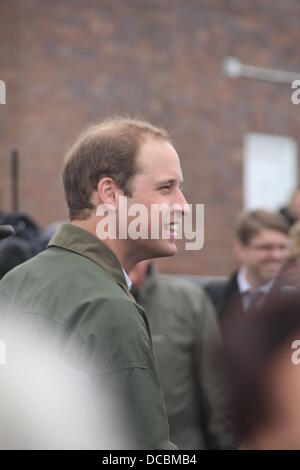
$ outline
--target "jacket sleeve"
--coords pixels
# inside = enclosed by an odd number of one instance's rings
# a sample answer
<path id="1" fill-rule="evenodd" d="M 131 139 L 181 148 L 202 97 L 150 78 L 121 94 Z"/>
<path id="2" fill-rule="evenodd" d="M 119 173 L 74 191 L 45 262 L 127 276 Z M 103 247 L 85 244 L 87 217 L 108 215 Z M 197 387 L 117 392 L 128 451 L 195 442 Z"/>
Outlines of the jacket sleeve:
<path id="1" fill-rule="evenodd" d="M 115 410 L 118 409 L 118 416 L 122 416 L 122 429 L 125 423 L 124 437 L 130 436 L 129 443 L 123 443 L 125 447 L 145 449 L 164 449 L 169 450 L 177 448 L 169 441 L 169 431 L 167 418 L 161 386 L 157 373 L 156 364 L 153 352 L 152 343 L 143 317 L 133 302 L 121 300 L 109 301 L 88 310 L 81 322 L 85 325 L 85 343 L 89 345 L 88 358 L 90 366 L 90 374 L 96 391 L 101 397 L 105 392 L 109 396 Z M 80 330 L 83 331 L 83 324 Z"/>
<path id="2" fill-rule="evenodd" d="M 208 443 L 209 449 L 229 449 L 234 447 L 234 441 L 231 423 L 229 405 L 229 389 L 222 360 L 222 350 L 221 337 L 214 308 L 210 300 L 205 292 L 200 290 L 200 307 L 196 317 L 196 364 L 199 389 L 203 402 L 203 406 L 206 411 L 206 424 Z"/>
<path id="3" fill-rule="evenodd" d="M 169 432 L 167 419 L 159 382 L 149 369 L 133 367 L 108 373 L 103 376 L 97 378 L 97 386 L 99 390 L 103 390 L 103 385 L 110 393 L 110 397 L 113 393 L 113 399 L 114 407 L 119 409 L 119 416 L 122 416 L 122 433 L 124 437 L 122 443 L 122 435 L 119 440 L 125 448 L 142 449 L 171 450 L 176 450 L 176 447 L 169 440 Z"/>

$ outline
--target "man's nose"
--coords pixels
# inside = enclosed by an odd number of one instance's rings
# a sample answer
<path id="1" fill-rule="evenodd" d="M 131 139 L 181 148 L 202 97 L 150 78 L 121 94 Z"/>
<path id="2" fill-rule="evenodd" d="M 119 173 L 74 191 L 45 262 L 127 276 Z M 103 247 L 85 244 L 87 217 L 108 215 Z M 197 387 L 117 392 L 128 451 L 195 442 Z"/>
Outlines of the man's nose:
<path id="1" fill-rule="evenodd" d="M 178 193 L 176 199 L 176 203 L 180 209 L 182 215 L 186 215 L 190 213 L 190 209 L 188 204 L 181 190 L 179 189 L 178 188 Z"/>

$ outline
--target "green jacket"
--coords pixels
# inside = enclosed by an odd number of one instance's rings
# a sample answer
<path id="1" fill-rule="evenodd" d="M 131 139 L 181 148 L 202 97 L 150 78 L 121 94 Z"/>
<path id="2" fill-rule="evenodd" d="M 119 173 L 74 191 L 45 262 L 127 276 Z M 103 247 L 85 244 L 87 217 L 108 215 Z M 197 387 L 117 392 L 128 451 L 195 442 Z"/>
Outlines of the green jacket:
<path id="1" fill-rule="evenodd" d="M 136 299 L 144 308 L 148 317 L 152 333 L 153 343 L 156 355 L 159 373 L 165 397 L 170 429 L 171 441 L 181 449 L 201 449 L 232 448 L 234 445 L 228 410 L 228 394 L 220 355 L 221 351 L 221 338 L 215 313 L 212 304 L 202 288 L 189 281 L 164 275 L 157 275 L 152 268 L 145 283 L 136 295 Z"/>
<path id="2" fill-rule="evenodd" d="M 134 434 L 134 447 L 146 448 L 171 449 L 175 447 L 169 442 L 168 425 L 160 383 L 158 378 L 148 321 L 144 311 L 135 301 L 129 292 L 120 263 L 107 246 L 96 237 L 82 229 L 69 224 L 64 224 L 50 242 L 47 250 L 11 271 L 0 281 L 0 302 L 2 319 L 7 314 L 11 318 L 16 318 L 23 327 L 37 336 L 42 343 L 50 341 L 55 350 L 76 368 L 87 372 L 96 387 L 106 387 L 111 383 L 112 391 L 121 401 Z"/>

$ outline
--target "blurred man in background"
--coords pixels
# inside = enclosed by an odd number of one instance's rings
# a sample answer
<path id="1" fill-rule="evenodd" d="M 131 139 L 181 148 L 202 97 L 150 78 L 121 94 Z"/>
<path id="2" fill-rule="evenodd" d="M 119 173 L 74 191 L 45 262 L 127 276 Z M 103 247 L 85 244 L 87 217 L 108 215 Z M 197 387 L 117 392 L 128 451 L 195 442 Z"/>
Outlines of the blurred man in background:
<path id="1" fill-rule="evenodd" d="M 129 272 L 132 283 L 132 291 L 136 299 L 145 309 L 150 324 L 159 373 L 163 388 L 169 422 L 171 440 L 181 449 L 217 449 L 233 447 L 233 438 L 228 417 L 228 406 L 226 389 L 222 370 L 220 334 L 214 309 L 207 295 L 200 287 L 187 280 L 158 275 L 150 261 L 141 261 Z"/>
<path id="2" fill-rule="evenodd" d="M 240 265 L 239 270 L 232 275 L 228 282 L 223 285 L 222 296 L 219 306 L 219 313 L 222 326 L 228 325 L 228 330 L 240 318 L 243 313 L 261 307 L 272 287 L 274 280 L 279 273 L 282 266 L 288 254 L 288 228 L 285 222 L 279 214 L 261 209 L 240 213 L 237 219 L 236 232 L 235 252 Z"/>
<path id="3" fill-rule="evenodd" d="M 8 272 L 16 266 L 28 260 L 46 248 L 47 244 L 50 241 L 44 237 L 44 231 L 32 218 L 25 214 L 19 213 L 9 213 L 0 212 L 0 225 L 10 225 L 14 230 L 13 235 L 3 240 L 0 239 L 0 279 Z"/>

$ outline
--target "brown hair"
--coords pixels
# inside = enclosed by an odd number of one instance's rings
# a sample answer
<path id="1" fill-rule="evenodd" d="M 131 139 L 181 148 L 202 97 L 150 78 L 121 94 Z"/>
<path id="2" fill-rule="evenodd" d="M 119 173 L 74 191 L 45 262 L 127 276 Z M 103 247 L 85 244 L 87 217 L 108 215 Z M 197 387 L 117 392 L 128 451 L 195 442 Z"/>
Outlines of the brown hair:
<path id="1" fill-rule="evenodd" d="M 258 234 L 261 230 L 268 229 L 277 231 L 282 233 L 286 235 L 288 234 L 288 227 L 281 215 L 279 214 L 262 209 L 256 209 L 258 210 L 246 211 L 242 211 L 238 216 L 236 224 L 236 235 L 238 239 L 243 245 L 247 245 L 251 238 Z"/>
<path id="2" fill-rule="evenodd" d="M 64 158 L 63 181 L 66 199 L 69 211 L 70 220 L 78 219 L 83 220 L 88 218 L 95 207 L 91 200 L 92 193 L 97 190 L 98 183 L 102 177 L 107 176 L 113 178 L 125 195 L 131 196 L 131 180 L 138 170 L 136 159 L 142 143 L 147 135 L 160 139 L 169 141 L 168 133 L 163 129 L 154 126 L 146 121 L 120 117 L 116 117 L 88 127 L 78 138 Z"/>

